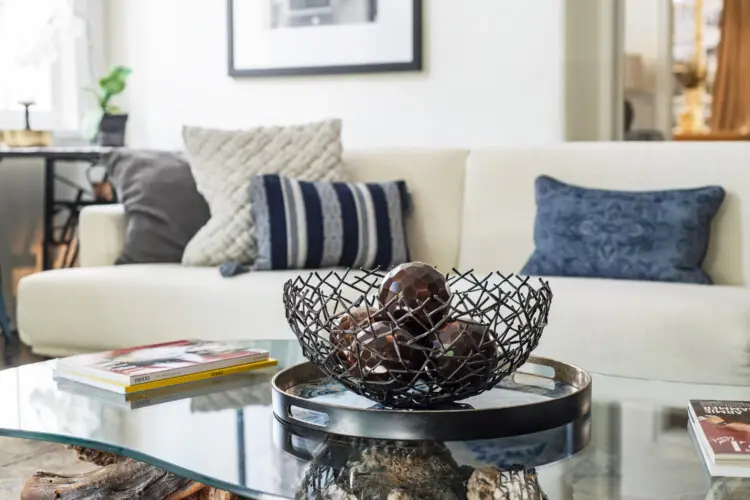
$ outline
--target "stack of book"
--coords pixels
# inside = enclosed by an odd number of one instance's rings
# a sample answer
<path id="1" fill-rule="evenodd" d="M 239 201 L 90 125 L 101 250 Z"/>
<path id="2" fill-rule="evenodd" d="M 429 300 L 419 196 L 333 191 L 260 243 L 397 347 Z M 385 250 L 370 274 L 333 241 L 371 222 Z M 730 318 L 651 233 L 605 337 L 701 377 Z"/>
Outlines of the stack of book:
<path id="1" fill-rule="evenodd" d="M 233 386 L 242 383 L 241 374 L 277 365 L 277 361 L 269 357 L 268 351 L 248 348 L 238 344 L 222 342 L 195 340 L 179 341 L 69 357 L 58 360 L 54 374 L 60 388 L 67 391 L 101 396 L 104 392 L 120 396 L 104 398 L 113 401 L 131 402 L 141 400 L 140 404 L 130 407 L 145 406 L 144 400 L 159 394 L 162 398 L 193 390 L 216 390 L 219 383 L 226 382 Z"/>
<path id="2" fill-rule="evenodd" d="M 689 409 L 690 425 L 694 437 L 705 465 L 711 476 L 728 477 L 750 477 L 750 402 L 737 401 L 691 400 Z"/>

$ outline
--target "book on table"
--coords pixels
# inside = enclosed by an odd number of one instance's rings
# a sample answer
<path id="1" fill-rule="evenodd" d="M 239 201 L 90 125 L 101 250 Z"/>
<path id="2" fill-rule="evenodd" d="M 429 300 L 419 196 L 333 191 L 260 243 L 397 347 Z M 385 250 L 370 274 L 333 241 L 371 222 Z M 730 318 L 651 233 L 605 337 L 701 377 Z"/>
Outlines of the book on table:
<path id="1" fill-rule="evenodd" d="M 704 462 L 711 476 L 732 477 L 750 477 L 750 402 L 737 401 L 691 400 L 689 408 L 689 418 L 692 431 Z"/>
<path id="2" fill-rule="evenodd" d="M 232 391 L 236 389 L 242 389 L 268 383 L 273 376 L 270 370 L 259 370 L 207 379 L 148 390 L 143 390 L 126 394 L 122 394 L 65 378 L 56 378 L 56 388 L 61 391 L 94 399 L 116 406 L 133 410 L 184 399 L 190 399 L 219 392 Z"/>
<path id="3" fill-rule="evenodd" d="M 269 351 L 248 348 L 240 343 L 194 340 L 178 341 L 75 356 L 58 360 L 55 372 L 55 378 L 62 378 L 123 394 L 231 375 L 273 366 L 277 364 L 276 360 L 269 358 Z"/>

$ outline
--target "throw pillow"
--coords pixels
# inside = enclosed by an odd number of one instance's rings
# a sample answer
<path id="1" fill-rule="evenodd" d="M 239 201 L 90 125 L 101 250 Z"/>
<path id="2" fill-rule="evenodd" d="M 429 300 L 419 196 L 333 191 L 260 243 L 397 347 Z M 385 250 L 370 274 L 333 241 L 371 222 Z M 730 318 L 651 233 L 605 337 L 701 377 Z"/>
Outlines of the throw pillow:
<path id="1" fill-rule="evenodd" d="M 171 152 L 121 149 L 117 148 L 105 156 L 104 161 L 128 218 L 124 248 L 116 263 L 120 264 L 143 263 L 179 263 L 186 245 L 199 229 L 208 221 L 210 214 L 208 206 L 197 190 L 189 165 L 182 156 Z"/>
<path id="2" fill-rule="evenodd" d="M 409 260 L 404 219 L 409 207 L 409 199 L 405 181 L 375 183 L 305 182 L 274 175 L 254 177 L 250 184 L 251 205 L 256 226 L 255 235 L 259 252 L 255 265 L 257 270 L 315 268 L 339 266 L 372 268 L 379 267 L 386 269 Z"/>
<path id="3" fill-rule="evenodd" d="M 200 193 L 206 198 L 212 216 L 188 244 L 182 259 L 183 265 L 210 266 L 232 261 L 252 264 L 257 253 L 253 236 L 254 226 L 251 212 L 248 186 L 251 176 L 265 174 L 281 174 L 303 180 L 343 180 L 344 171 L 341 159 L 342 149 L 340 137 L 341 123 L 338 119 L 305 125 L 284 127 L 260 127 L 243 131 L 229 131 L 185 126 L 183 133 L 187 155 Z"/>
<path id="4" fill-rule="evenodd" d="M 537 216 L 534 231 L 535 251 L 521 272 L 528 275 L 591 277 L 711 284 L 711 280 L 701 267 L 707 251 L 711 224 L 725 197 L 722 187 L 712 186 L 700 188 L 644 192 L 630 192 L 589 189 L 566 184 L 542 175 L 536 181 Z"/>

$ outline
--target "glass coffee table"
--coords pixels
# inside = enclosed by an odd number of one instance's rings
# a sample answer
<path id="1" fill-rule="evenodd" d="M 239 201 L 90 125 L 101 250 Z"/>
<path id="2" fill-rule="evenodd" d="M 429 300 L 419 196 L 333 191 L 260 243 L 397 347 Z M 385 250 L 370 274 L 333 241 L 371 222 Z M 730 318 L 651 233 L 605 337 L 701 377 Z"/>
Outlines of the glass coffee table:
<path id="1" fill-rule="evenodd" d="M 207 486 L 252 499 L 298 499 L 359 498 L 345 495 L 341 484 L 367 498 L 464 498 L 458 486 L 479 469 L 485 474 L 473 483 L 477 489 L 501 475 L 506 487 L 534 484 L 550 499 L 590 500 L 613 499 L 672 499 L 676 500 L 750 498 L 750 480 L 708 477 L 687 429 L 687 400 L 692 399 L 750 399 L 750 387 L 685 384 L 593 375 L 593 402 L 590 418 L 532 435 L 477 441 L 451 442 L 391 442 L 341 437 L 282 425 L 272 414 L 269 374 L 260 374 L 241 387 L 136 409 L 61 390 L 52 378 L 53 360 L 0 372 L 0 435 L 57 442 L 125 456 Z M 295 341 L 266 341 L 251 344 L 269 350 L 284 368 L 304 361 Z M 413 484 L 423 489 L 420 497 L 406 495 Z M 535 498 L 512 493 L 505 498 Z M 399 481 L 405 485 L 401 491 L 393 492 Z M 434 488 L 434 495 L 424 494 L 427 488 Z"/>

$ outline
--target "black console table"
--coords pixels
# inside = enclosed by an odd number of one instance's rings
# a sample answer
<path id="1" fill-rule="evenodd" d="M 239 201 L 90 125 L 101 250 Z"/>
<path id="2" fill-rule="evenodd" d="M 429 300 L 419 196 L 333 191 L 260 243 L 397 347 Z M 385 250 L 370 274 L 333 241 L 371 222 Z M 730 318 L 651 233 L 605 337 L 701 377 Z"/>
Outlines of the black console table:
<path id="1" fill-rule="evenodd" d="M 70 210 L 77 220 L 77 214 L 83 206 L 106 203 L 101 201 L 69 200 L 57 200 L 55 194 L 55 181 L 59 180 L 56 173 L 56 166 L 58 162 L 84 162 L 90 165 L 99 163 L 105 153 L 110 152 L 112 148 L 94 146 L 72 147 L 46 147 L 12 148 L 0 147 L 0 161 L 6 158 L 35 158 L 44 160 L 44 167 L 43 190 L 44 194 L 42 267 L 45 271 L 53 267 L 51 248 L 71 243 L 68 241 L 61 241 L 55 238 L 54 216 L 58 207 L 64 207 Z M 72 264 L 72 260 L 63 265 Z"/>

